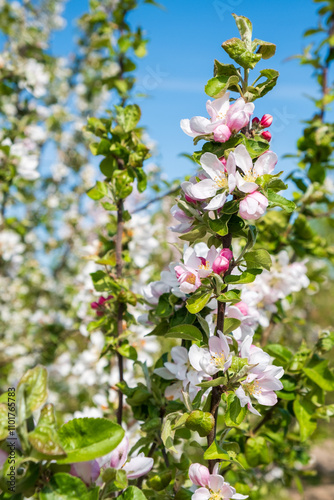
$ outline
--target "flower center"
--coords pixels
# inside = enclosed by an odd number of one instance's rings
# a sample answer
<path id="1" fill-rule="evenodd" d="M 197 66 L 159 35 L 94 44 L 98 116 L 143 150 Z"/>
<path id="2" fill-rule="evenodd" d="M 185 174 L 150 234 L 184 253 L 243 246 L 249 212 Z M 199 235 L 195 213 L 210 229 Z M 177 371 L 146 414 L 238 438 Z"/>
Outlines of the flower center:
<path id="1" fill-rule="evenodd" d="M 196 278 L 194 274 L 189 274 L 186 279 L 185 281 L 189 283 L 194 285 L 196 281 Z"/>
<path id="2" fill-rule="evenodd" d="M 244 175 L 243 180 L 247 182 L 255 182 L 259 175 L 254 172 L 253 169 L 246 175 Z"/>
<path id="3" fill-rule="evenodd" d="M 228 186 L 227 177 L 225 173 L 224 172 L 220 172 L 215 178 L 214 180 L 218 188 L 221 188 L 226 189 Z"/>
<path id="4" fill-rule="evenodd" d="M 247 390 L 250 395 L 254 395 L 254 394 L 258 395 L 262 393 L 262 391 L 258 381 L 256 379 L 254 382 L 249 384 L 245 384 Z"/>
<path id="5" fill-rule="evenodd" d="M 214 491 L 210 490 L 211 495 L 208 500 L 222 500 L 225 498 L 220 494 L 222 493 L 216 492 L 212 492 Z"/>
<path id="6" fill-rule="evenodd" d="M 217 367 L 223 368 L 225 363 L 225 355 L 223 351 L 219 352 L 221 353 L 216 353 L 212 355 L 212 360 L 213 364 Z"/>
<path id="7" fill-rule="evenodd" d="M 210 264 L 207 260 L 203 259 L 202 258 L 202 263 L 203 264 L 199 265 L 199 269 L 204 270 L 209 270 L 210 268 Z"/>

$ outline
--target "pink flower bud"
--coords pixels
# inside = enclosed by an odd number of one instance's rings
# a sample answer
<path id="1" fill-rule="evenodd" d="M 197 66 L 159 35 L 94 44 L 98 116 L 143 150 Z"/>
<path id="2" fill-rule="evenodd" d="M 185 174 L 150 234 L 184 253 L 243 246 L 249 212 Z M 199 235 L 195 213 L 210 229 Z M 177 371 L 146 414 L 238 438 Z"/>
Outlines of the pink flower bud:
<path id="1" fill-rule="evenodd" d="M 100 474 L 100 468 L 96 460 L 91 460 L 91 461 L 75 463 L 71 464 L 71 468 L 69 472 L 71 475 L 80 478 L 86 485 L 90 485 L 96 481 Z"/>
<path id="2" fill-rule="evenodd" d="M 127 437 L 125 436 L 121 442 L 112 452 L 110 458 L 110 467 L 111 467 L 115 469 L 120 469 L 125 463 L 127 459 L 129 448 L 129 441 Z"/>
<path id="3" fill-rule="evenodd" d="M 229 268 L 230 262 L 227 258 L 221 255 L 219 255 L 214 261 L 212 265 L 212 268 L 213 272 L 219 275 L 226 272 Z"/>
<path id="4" fill-rule="evenodd" d="M 185 195 L 185 200 L 189 203 L 197 203 L 197 200 L 196 200 L 192 198 L 186 194 Z"/>
<path id="5" fill-rule="evenodd" d="M 214 131 L 214 140 L 217 142 L 223 143 L 227 141 L 230 137 L 231 135 L 231 131 L 229 127 L 226 125 L 222 124 L 218 126 L 217 126 Z"/>
<path id="6" fill-rule="evenodd" d="M 255 192 L 248 194 L 240 203 L 239 208 L 239 214 L 243 219 L 248 220 L 255 220 L 263 216 L 265 212 L 268 205 L 268 199 L 263 195 L 257 191 L 253 191 Z"/>
<path id="7" fill-rule="evenodd" d="M 258 117 L 254 117 L 252 121 L 253 126 L 254 125 L 259 123 L 260 121 Z"/>
<path id="8" fill-rule="evenodd" d="M 264 114 L 261 119 L 260 124 L 262 128 L 266 128 L 270 126 L 272 123 L 273 119 L 272 115 L 268 114 Z"/>
<path id="9" fill-rule="evenodd" d="M 220 162 L 225 166 L 226 166 L 227 161 L 224 156 L 223 156 L 219 158 Z"/>
<path id="10" fill-rule="evenodd" d="M 245 302 L 241 301 L 235 304 L 234 304 L 244 316 L 247 316 L 248 312 L 248 306 Z"/>
<path id="11" fill-rule="evenodd" d="M 269 142 L 270 142 L 270 141 L 272 137 L 270 132 L 268 131 L 263 131 L 261 134 L 262 137 Z"/>
<path id="12" fill-rule="evenodd" d="M 227 248 L 223 248 L 220 252 L 220 256 L 222 256 L 229 260 L 230 262 L 233 258 L 233 254 L 231 250 Z"/>
<path id="13" fill-rule="evenodd" d="M 210 473 L 207 467 L 204 466 L 198 463 L 195 463 L 190 465 L 189 470 L 189 477 L 190 479 L 196 486 L 200 486 L 204 487 L 208 485 L 210 478 Z"/>

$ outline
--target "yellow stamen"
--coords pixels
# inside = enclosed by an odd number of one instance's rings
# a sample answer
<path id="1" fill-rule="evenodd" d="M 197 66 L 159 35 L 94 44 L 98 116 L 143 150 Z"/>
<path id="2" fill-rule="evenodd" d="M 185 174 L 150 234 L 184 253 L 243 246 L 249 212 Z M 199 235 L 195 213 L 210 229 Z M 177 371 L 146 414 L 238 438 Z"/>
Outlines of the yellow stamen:
<path id="1" fill-rule="evenodd" d="M 196 281 L 196 279 L 195 275 L 191 274 L 192 275 L 188 275 L 185 281 L 189 283 L 194 285 Z"/>

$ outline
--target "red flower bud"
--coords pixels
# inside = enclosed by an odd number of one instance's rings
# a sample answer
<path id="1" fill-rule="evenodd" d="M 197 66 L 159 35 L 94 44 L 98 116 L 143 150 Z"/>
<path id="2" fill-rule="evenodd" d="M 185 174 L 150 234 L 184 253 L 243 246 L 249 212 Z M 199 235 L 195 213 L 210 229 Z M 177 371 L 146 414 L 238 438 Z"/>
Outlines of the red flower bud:
<path id="1" fill-rule="evenodd" d="M 272 115 L 268 114 L 264 114 L 261 119 L 260 124 L 262 128 L 266 128 L 270 126 L 272 123 L 273 119 Z"/>
<path id="2" fill-rule="evenodd" d="M 259 119 L 258 117 L 254 117 L 252 121 L 252 123 L 253 125 L 258 124 L 260 120 Z"/>
<path id="3" fill-rule="evenodd" d="M 268 131 L 263 131 L 261 134 L 262 137 L 269 142 L 270 142 L 271 138 L 272 137 L 270 132 Z"/>

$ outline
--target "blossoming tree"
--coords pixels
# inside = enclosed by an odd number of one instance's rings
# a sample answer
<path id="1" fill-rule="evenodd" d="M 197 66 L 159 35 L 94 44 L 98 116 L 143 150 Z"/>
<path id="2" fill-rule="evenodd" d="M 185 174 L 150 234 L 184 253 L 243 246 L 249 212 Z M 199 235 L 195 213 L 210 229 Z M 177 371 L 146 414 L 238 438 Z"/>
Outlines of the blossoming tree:
<path id="1" fill-rule="evenodd" d="M 275 45 L 252 37 L 252 24 L 246 17 L 234 15 L 240 37 L 225 41 L 222 47 L 234 63 L 214 62 L 214 77 L 209 80 L 204 90 L 211 99 L 205 104 L 209 118 L 198 116 L 181 121 L 181 129 L 197 143 L 203 139 L 203 148 L 192 155 L 197 171 L 181 184 L 171 213 L 178 223 L 170 229 L 180 235 L 173 258 L 155 281 L 140 276 L 140 268 L 148 263 L 146 254 L 151 236 L 144 226 L 142 255 L 138 251 L 139 243 L 131 236 L 139 222 L 132 202 L 134 190 L 145 192 L 148 178 L 144 164 L 150 153 L 139 124 L 140 108 L 130 100 L 134 83 L 131 72 L 136 68 L 130 54 L 143 55 L 146 43 L 140 29 L 132 32 L 126 20 L 127 13 L 138 5 L 132 0 L 120 3 L 91 1 L 91 13 L 81 18 L 83 57 L 76 60 L 87 86 L 80 87 L 80 96 L 100 98 L 99 88 L 91 78 L 90 64 L 98 69 L 97 81 L 118 92 L 119 102 L 110 112 L 89 118 L 84 134 L 93 155 L 104 156 L 99 166 L 102 176 L 87 193 L 107 213 L 91 277 L 97 295 L 90 298 L 94 320 L 85 326 L 85 332 L 99 335 L 102 370 L 109 377 L 100 381 L 113 396 L 102 399 L 104 412 L 97 417 L 61 418 L 47 399 L 47 369 L 39 365 L 33 367 L 0 398 L 1 480 L 2 498 L 87 499 L 119 498 L 123 500 L 168 499 L 218 500 L 270 498 L 269 476 L 279 471 L 277 478 L 289 486 L 303 464 L 306 460 L 307 441 L 317 428 L 317 420 L 333 416 L 333 406 L 326 402 L 326 393 L 334 390 L 334 375 L 324 354 L 334 346 L 333 334 L 321 331 L 311 348 L 305 343 L 270 342 L 276 328 L 283 328 L 291 295 L 310 286 L 305 257 L 332 257 L 330 245 L 313 232 L 307 220 L 331 209 L 330 194 L 325 184 L 326 169 L 330 167 L 332 126 L 323 121 L 330 91 L 325 77 L 332 57 L 309 59 L 320 76 L 323 94 L 319 102 L 320 114 L 315 116 L 299 145 L 306 176 L 302 179 L 294 172 L 290 176 L 300 190 L 293 202 L 278 194 L 288 186 L 282 181 L 276 154 L 270 148 L 272 116 L 255 117 L 255 102 L 275 87 L 279 73 L 272 69 L 261 70 L 259 75 L 251 76 L 256 64 L 275 55 Z M 3 199 L 4 224 L 11 224 L 4 216 L 12 183 L 24 174 L 29 182 L 36 180 L 36 158 L 30 163 L 13 160 Z M 152 366 L 142 359 L 133 339 L 133 333 L 140 327 L 148 339 L 157 338 L 168 352 L 157 352 Z M 6 162 L 25 151 L 12 129 L 10 142 L 3 139 L 2 150 Z M 25 82 L 40 97 L 43 78 L 35 80 Z M 16 427 L 8 426 L 8 411 L 16 413 Z M 325 9 L 325 26 L 330 36 L 332 22 Z M 106 51 L 115 64 L 112 71 L 108 68 Z M 16 255 L 21 253 L 19 239 L 13 243 Z M 95 373 L 89 369 L 86 384 Z M 8 248 L 1 258 L 9 261 Z M 82 359 L 92 354 L 90 345 Z"/>

